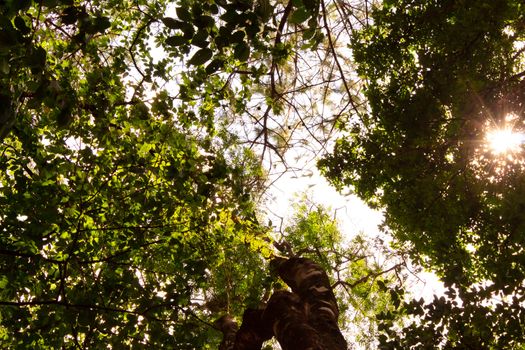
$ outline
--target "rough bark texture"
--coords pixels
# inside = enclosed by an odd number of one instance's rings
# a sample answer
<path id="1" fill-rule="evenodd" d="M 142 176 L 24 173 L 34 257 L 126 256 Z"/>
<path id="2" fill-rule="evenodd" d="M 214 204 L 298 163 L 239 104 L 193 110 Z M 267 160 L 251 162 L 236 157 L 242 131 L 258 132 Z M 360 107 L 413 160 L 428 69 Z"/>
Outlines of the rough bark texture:
<path id="1" fill-rule="evenodd" d="M 238 326 L 231 316 L 225 315 L 215 322 L 220 330 L 223 334 L 223 338 L 221 343 L 218 350 L 228 350 L 232 349 L 235 344 L 237 329 L 238 331 Z"/>
<path id="2" fill-rule="evenodd" d="M 278 291 L 273 294 L 264 309 L 257 310 L 249 309 L 245 311 L 242 324 L 237 332 L 237 326 L 231 318 L 227 316 L 220 319 L 218 323 L 224 335 L 220 350 L 260 350 L 264 341 L 268 340 L 275 336 L 283 350 L 347 350 L 347 344 L 340 331 L 337 324 L 339 313 L 336 300 L 330 285 L 328 277 L 322 268 L 311 260 L 303 258 L 294 258 L 286 259 L 278 258 L 273 263 L 280 276 L 291 288 L 293 292 L 283 291 Z"/>

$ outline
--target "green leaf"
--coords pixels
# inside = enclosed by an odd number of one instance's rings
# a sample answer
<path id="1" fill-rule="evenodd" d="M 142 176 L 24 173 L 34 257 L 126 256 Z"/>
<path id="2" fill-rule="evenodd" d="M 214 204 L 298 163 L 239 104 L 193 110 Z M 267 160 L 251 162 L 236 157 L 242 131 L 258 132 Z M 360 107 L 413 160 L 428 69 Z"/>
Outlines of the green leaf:
<path id="1" fill-rule="evenodd" d="M 312 39 L 316 32 L 316 29 L 309 28 L 303 32 L 303 40 L 308 40 Z"/>
<path id="2" fill-rule="evenodd" d="M 15 27 L 19 30 L 22 35 L 24 35 L 28 34 L 31 30 L 27 25 L 25 21 L 22 17 L 18 16 L 14 18 L 14 21 Z"/>
<path id="3" fill-rule="evenodd" d="M 213 17 L 205 15 L 200 15 L 195 21 L 196 26 L 203 29 L 205 28 L 209 28 L 213 27 L 215 23 L 215 19 Z"/>
<path id="4" fill-rule="evenodd" d="M 181 29 L 182 27 L 182 22 L 179 21 L 171 17 L 163 17 L 161 20 L 165 26 L 171 29 Z"/>
<path id="5" fill-rule="evenodd" d="M 241 42 L 235 46 L 234 53 L 234 57 L 240 61 L 243 62 L 247 61 L 250 55 L 250 47 L 245 42 Z"/>
<path id="6" fill-rule="evenodd" d="M 212 50 L 208 48 L 203 48 L 199 50 L 190 58 L 189 62 L 188 60 L 188 65 L 192 65 L 196 66 L 204 64 L 206 62 L 212 58 L 213 54 Z"/>
<path id="7" fill-rule="evenodd" d="M 189 42 L 185 37 L 178 35 L 174 35 L 176 36 L 171 36 L 167 38 L 166 37 L 165 43 L 170 46 L 178 46 L 186 44 L 190 43 Z"/>
<path id="8" fill-rule="evenodd" d="M 96 16 L 98 17 L 91 18 L 89 21 L 81 22 L 82 25 L 81 28 L 85 33 L 89 34 L 93 34 L 102 33 L 111 26 L 110 18 L 102 16 Z"/>
<path id="9" fill-rule="evenodd" d="M 258 0 L 258 5 L 256 8 L 256 12 L 263 22 L 265 22 L 269 20 L 270 19 L 273 12 L 273 6 L 271 5 L 269 0 L 260 0 L 259 2 Z"/>
<path id="10" fill-rule="evenodd" d="M 228 9 L 224 14 L 220 16 L 220 19 L 226 22 L 231 25 L 235 25 L 240 23 L 242 19 L 242 16 L 237 13 L 234 9 Z"/>
<path id="11" fill-rule="evenodd" d="M 29 67 L 42 69 L 45 66 L 47 53 L 46 52 L 42 47 L 39 46 L 34 48 L 32 53 L 30 55 L 26 57 L 26 61 Z"/>
<path id="12" fill-rule="evenodd" d="M 205 70 L 208 75 L 214 73 L 224 66 L 224 60 L 219 58 L 215 58 L 217 59 L 214 59 L 207 65 Z"/>
<path id="13" fill-rule="evenodd" d="M 138 155 L 143 158 L 146 157 L 146 156 L 150 150 L 155 146 L 152 144 L 151 144 L 146 143 L 142 145 L 138 151 Z"/>
<path id="14" fill-rule="evenodd" d="M 15 46 L 18 42 L 17 34 L 15 30 L 12 28 L 3 28 L 5 29 L 0 29 L 0 52 L 7 52 L 9 51 L 11 47 Z"/>
<path id="15" fill-rule="evenodd" d="M 191 14 L 187 8 L 185 7 L 177 7 L 176 10 L 177 17 L 181 20 L 187 22 L 191 22 L 193 19 Z"/>
<path id="16" fill-rule="evenodd" d="M 386 291 L 388 290 L 384 281 L 377 279 L 379 280 L 376 280 L 378 286 L 381 291 Z"/>
<path id="17" fill-rule="evenodd" d="M 78 7 L 72 6 L 71 7 L 65 8 L 62 13 L 61 18 L 62 22 L 65 24 L 72 24 L 76 23 L 79 18 L 79 12 L 77 8 Z"/>
<path id="18" fill-rule="evenodd" d="M 184 37 L 189 40 L 192 39 L 193 36 L 195 32 L 193 27 L 194 26 L 189 23 L 183 23 L 182 27 L 181 28 Z"/>
<path id="19" fill-rule="evenodd" d="M 237 30 L 239 31 L 235 31 L 231 36 L 230 41 L 233 43 L 239 43 L 243 42 L 243 41 L 245 37 L 245 32 L 241 30 Z"/>
<path id="20" fill-rule="evenodd" d="M 32 0 L 15 0 L 17 1 L 12 1 L 13 5 L 15 11 L 25 11 L 31 6 Z"/>
<path id="21" fill-rule="evenodd" d="M 99 16 L 95 18 L 94 23 L 94 27 L 98 33 L 99 32 L 102 33 L 107 29 L 111 27 L 111 22 L 109 17 L 101 16 Z"/>
<path id="22" fill-rule="evenodd" d="M 304 7 L 300 7 L 293 12 L 289 19 L 289 23 L 296 24 L 298 24 L 302 23 L 308 19 L 311 15 L 311 13 L 307 11 L 308 10 Z"/>
<path id="23" fill-rule="evenodd" d="M 0 289 L 5 289 L 9 283 L 9 282 L 6 276 L 1 276 L 0 279 Z"/>
<path id="24" fill-rule="evenodd" d="M 207 40 L 207 39 L 209 35 L 207 30 L 203 30 L 201 29 L 193 36 L 192 41 L 191 40 L 192 45 L 203 48 L 207 47 L 209 43 Z"/>

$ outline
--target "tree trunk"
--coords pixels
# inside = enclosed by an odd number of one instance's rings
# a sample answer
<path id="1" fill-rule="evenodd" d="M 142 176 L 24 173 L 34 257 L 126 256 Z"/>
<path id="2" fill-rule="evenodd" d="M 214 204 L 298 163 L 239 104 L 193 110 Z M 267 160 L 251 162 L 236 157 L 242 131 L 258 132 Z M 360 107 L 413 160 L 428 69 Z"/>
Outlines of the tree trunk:
<path id="1" fill-rule="evenodd" d="M 293 292 L 283 291 L 277 291 L 272 295 L 264 309 L 255 310 L 247 309 L 244 314 L 241 326 L 238 330 L 234 321 L 228 316 L 221 318 L 218 323 L 224 335 L 220 350 L 260 350 L 264 341 L 268 340 L 275 336 L 283 350 L 347 350 L 347 344 L 340 331 L 337 322 L 339 314 L 337 303 L 325 271 L 318 265 L 309 259 L 301 258 L 276 258 L 272 263 L 279 275 L 291 288 Z"/>

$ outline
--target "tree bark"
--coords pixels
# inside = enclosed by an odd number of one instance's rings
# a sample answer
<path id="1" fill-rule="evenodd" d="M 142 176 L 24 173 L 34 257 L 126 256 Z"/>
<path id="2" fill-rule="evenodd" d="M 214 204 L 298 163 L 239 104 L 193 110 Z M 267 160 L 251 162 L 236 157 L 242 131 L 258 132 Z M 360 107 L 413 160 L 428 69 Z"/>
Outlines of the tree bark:
<path id="1" fill-rule="evenodd" d="M 242 326 L 237 330 L 237 325 L 231 326 L 232 317 L 226 316 L 219 320 L 218 324 L 224 335 L 220 350 L 260 350 L 264 341 L 275 337 L 283 350 L 347 350 L 347 344 L 339 329 L 337 322 L 339 313 L 335 296 L 330 285 L 328 277 L 321 267 L 309 259 L 295 257 L 288 259 L 280 258 L 273 260 L 272 264 L 280 276 L 290 287 L 292 291 L 277 291 L 272 295 L 264 309 L 254 310 L 249 308 L 244 312 Z M 232 341 L 234 334 L 236 338 Z"/>

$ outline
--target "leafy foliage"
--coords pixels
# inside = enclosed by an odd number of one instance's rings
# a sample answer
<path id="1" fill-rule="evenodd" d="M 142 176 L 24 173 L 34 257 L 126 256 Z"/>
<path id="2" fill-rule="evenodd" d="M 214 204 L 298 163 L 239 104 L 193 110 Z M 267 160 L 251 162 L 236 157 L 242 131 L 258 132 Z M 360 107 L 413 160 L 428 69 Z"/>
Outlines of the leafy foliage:
<path id="1" fill-rule="evenodd" d="M 324 122 L 312 114 L 303 117 L 293 102 L 303 87 L 317 84 L 309 80 L 292 82 L 282 78 L 290 71 L 298 71 L 291 57 L 299 51 L 317 48 L 324 38 L 317 20 L 326 9 L 320 1 L 230 1 L 27 0 L 21 1 L 0 1 L 0 170 L 0 267 L 0 346 L 22 348 L 97 347 L 213 347 L 217 335 L 210 320 L 223 312 L 238 314 L 246 307 L 262 301 L 271 288 L 271 279 L 262 272 L 271 253 L 265 227 L 257 223 L 254 197 L 260 194 L 265 177 L 255 156 L 265 157 L 270 149 L 284 162 L 283 153 L 292 146 L 291 135 L 298 128 L 320 125 L 321 135 L 334 121 Z M 332 73 L 322 73 L 321 80 L 337 82 Z M 237 128 L 249 121 L 244 140 Z M 247 140 L 259 155 L 240 145 Z"/>
<path id="2" fill-rule="evenodd" d="M 0 153 L 0 288 L 1 346 L 8 348 L 60 348 L 141 347 L 199 348 L 212 347 L 219 334 L 210 325 L 211 309 L 202 298 L 231 292 L 222 282 L 226 261 L 233 256 L 247 254 L 245 271 L 249 270 L 257 281 L 236 294 L 253 301 L 262 293 L 259 275 L 264 265 L 255 253 L 265 246 L 266 229 L 257 223 L 252 195 L 257 195 L 264 177 L 252 152 L 237 145 L 232 135 L 209 119 L 212 109 L 196 118 L 192 106 L 175 101 L 154 79 L 167 79 L 166 61 L 154 63 L 148 45 L 151 27 L 163 13 L 166 2 L 126 1 L 45 1 L 1 2 L 0 79 L 3 112 Z"/>
<path id="3" fill-rule="evenodd" d="M 290 225 L 285 229 L 281 240 L 274 244 L 282 251 L 311 259 L 319 264 L 327 273 L 331 279 L 334 292 L 338 298 L 341 317 L 342 329 L 346 329 L 353 345 L 368 349 L 377 348 L 378 332 L 378 320 L 375 316 L 381 313 L 390 313 L 392 321 L 397 321 L 401 318 L 392 312 L 398 308 L 402 299 L 402 287 L 406 284 L 408 272 L 403 255 L 398 252 L 394 252 L 380 239 L 375 240 L 362 235 L 356 235 L 350 242 L 345 242 L 335 219 L 331 217 L 328 209 L 310 204 L 304 199 L 294 207 L 294 217 Z"/>
<path id="4" fill-rule="evenodd" d="M 523 338 L 522 307 L 520 302 L 524 275 L 523 228 L 522 206 L 524 170 L 522 155 L 496 156 L 484 145 L 486 132 L 493 127 L 506 127 L 510 121 L 517 131 L 523 130 L 523 50 L 525 9 L 521 1 L 387 1 L 373 12 L 371 23 L 355 34 L 352 45 L 359 72 L 366 80 L 366 94 L 371 110 L 359 120 L 350 120 L 344 126 L 345 137 L 339 140 L 333 153 L 320 162 L 328 176 L 338 187 L 349 186 L 362 198 L 372 205 L 385 210 L 385 226 L 397 238 L 399 246 L 409 246 L 413 257 L 428 267 L 437 270 L 449 288 L 450 300 L 438 299 L 426 308 L 407 306 L 407 314 L 423 316 L 423 324 L 414 323 L 400 342 L 388 343 L 393 347 L 425 348 L 440 343 L 446 348 L 498 348 L 503 344 L 521 344 Z M 486 329 L 502 329 L 504 324 L 509 328 L 505 333 L 489 334 Z M 453 298 L 457 295 L 463 303 L 460 307 Z M 436 322 L 440 325 L 435 336 Z"/>
<path id="5" fill-rule="evenodd" d="M 257 225 L 249 195 L 254 176 L 258 169 L 249 154 L 233 154 L 224 146 L 211 146 L 210 141 L 195 139 L 166 119 L 143 110 L 138 119 L 136 106 L 127 107 L 119 106 L 94 119 L 88 115 L 80 115 L 67 131 L 40 120 L 23 134 L 6 137 L 2 146 L 1 208 L 2 274 L 8 282 L 2 289 L 3 317 L 10 330 L 5 345 L 18 341 L 30 347 L 68 343 L 81 343 L 86 347 L 97 347 L 100 342 L 112 344 L 147 344 L 154 346 L 167 342 L 193 345 L 202 334 L 201 325 L 187 309 L 201 289 L 210 289 L 207 267 L 215 266 L 225 259 L 223 249 L 235 250 L 264 236 L 264 230 Z M 20 306 L 26 306 L 27 313 L 20 313 Z"/>
<path id="6" fill-rule="evenodd" d="M 275 246 L 284 254 L 299 253 L 318 262 L 329 273 L 359 342 L 367 347 L 375 346 L 377 330 L 382 330 L 381 345 L 386 348 L 494 348 L 523 346 L 523 253 L 524 159 L 519 153 L 496 155 L 484 145 L 486 132 L 493 126 L 523 129 L 525 9 L 521 1 L 423 1 L 387 0 L 379 4 L 367 1 L 134 0 L 3 0 L 0 9 L 0 346 L 9 348 L 112 347 L 211 348 L 221 338 L 211 321 L 224 312 L 238 317 L 244 309 L 265 301 L 278 285 L 266 272 L 266 260 L 274 254 L 267 228 L 259 224 L 257 202 L 267 176 L 259 164 L 288 166 L 287 150 L 326 151 L 336 126 L 342 136 L 320 165 L 338 188 L 349 187 L 369 204 L 385 211 L 385 232 L 395 236 L 395 255 L 380 241 L 372 242 L 362 237 L 343 243 L 336 225 L 325 211 L 299 206 L 296 218 Z M 439 273 L 446 285 L 448 296 L 426 303 L 407 299 L 403 292 L 405 251 L 420 264 Z"/>

